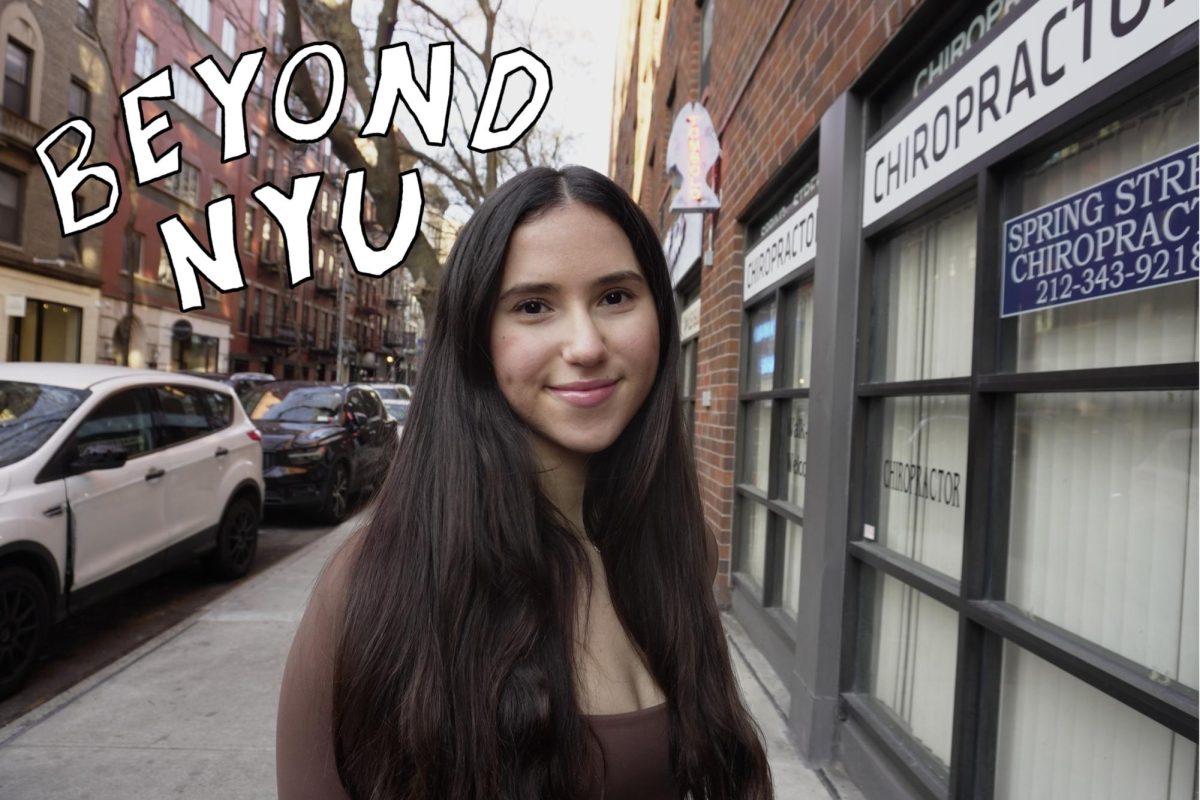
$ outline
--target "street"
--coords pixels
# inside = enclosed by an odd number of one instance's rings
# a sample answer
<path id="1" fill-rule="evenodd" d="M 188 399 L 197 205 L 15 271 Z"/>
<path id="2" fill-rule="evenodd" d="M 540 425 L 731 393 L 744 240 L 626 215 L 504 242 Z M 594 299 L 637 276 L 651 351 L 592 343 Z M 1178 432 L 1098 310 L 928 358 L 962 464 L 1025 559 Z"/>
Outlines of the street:
<path id="1" fill-rule="evenodd" d="M 52 629 L 47 649 L 38 668 L 23 688 L 10 698 L 0 702 L 0 728 L 29 712 L 186 618 L 194 612 L 298 550 L 329 533 L 334 527 L 315 523 L 303 515 L 268 512 L 261 525 L 256 558 L 249 574 L 240 581 L 225 583 L 212 580 L 198 562 L 187 564 L 145 583 L 117 594 L 68 618 Z"/>

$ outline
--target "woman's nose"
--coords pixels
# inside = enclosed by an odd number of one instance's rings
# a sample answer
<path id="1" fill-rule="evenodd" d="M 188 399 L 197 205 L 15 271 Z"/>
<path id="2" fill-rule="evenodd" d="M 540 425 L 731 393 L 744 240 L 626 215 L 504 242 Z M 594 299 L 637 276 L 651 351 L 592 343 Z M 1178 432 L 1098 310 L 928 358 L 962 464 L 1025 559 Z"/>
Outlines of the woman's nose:
<path id="1" fill-rule="evenodd" d="M 601 363 L 607 357 L 607 346 L 603 335 L 590 314 L 580 311 L 571 315 L 563 349 L 563 356 L 566 361 L 585 366 Z"/>

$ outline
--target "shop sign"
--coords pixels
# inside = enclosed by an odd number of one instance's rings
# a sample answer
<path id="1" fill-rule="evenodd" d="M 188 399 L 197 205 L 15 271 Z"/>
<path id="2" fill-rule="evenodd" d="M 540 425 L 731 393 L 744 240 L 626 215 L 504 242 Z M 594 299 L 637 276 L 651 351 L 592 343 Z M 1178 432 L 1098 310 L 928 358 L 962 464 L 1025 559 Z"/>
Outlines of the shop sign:
<path id="1" fill-rule="evenodd" d="M 720 157 L 719 141 L 709 114 L 703 106 L 691 101 L 683 107 L 673 124 L 667 151 L 667 170 L 678 189 L 670 209 L 679 212 L 690 212 L 716 210 L 720 208 L 720 202 L 708 181 L 708 175 Z"/>
<path id="2" fill-rule="evenodd" d="M 672 287 L 677 286 L 689 269 L 701 255 L 702 244 L 701 219 L 693 215 L 680 214 L 669 230 L 664 245 L 664 253 L 672 281 Z"/>
<path id="3" fill-rule="evenodd" d="M 952 36 L 947 38 L 944 45 L 936 51 L 928 63 L 919 70 L 912 82 L 910 98 L 916 99 L 943 74 L 947 73 L 953 65 L 963 58 L 980 39 L 1009 14 L 1013 7 L 1019 5 L 1022 0 L 991 0 L 979 13 L 967 19 Z"/>
<path id="4" fill-rule="evenodd" d="M 783 222 L 747 253 L 744 272 L 743 300 L 747 300 L 763 289 L 787 277 L 816 257 L 815 241 L 818 195 L 813 197 L 797 209 Z"/>
<path id="5" fill-rule="evenodd" d="M 1004 222 L 1003 280 L 1001 316 L 1009 316 L 1197 279 L 1200 268 L 1200 147 L 1194 145 Z"/>
<path id="6" fill-rule="evenodd" d="M 5 312 L 6 316 L 16 318 L 24 318 L 26 310 L 26 296 L 15 294 L 7 294 L 5 297 Z"/>
<path id="7" fill-rule="evenodd" d="M 700 300 L 698 297 L 681 312 L 680 323 L 680 338 L 682 342 L 698 335 L 700 326 L 700 317 L 701 305 Z"/>
<path id="8" fill-rule="evenodd" d="M 1196 2 L 1145 0 L 1041 0 L 1017 18 L 974 57 L 883 133 L 867 150 L 864 167 L 863 226 L 868 226 L 1146 53 L 1198 21 L 1200 8 Z"/>
<path id="9" fill-rule="evenodd" d="M 882 466 L 884 488 L 898 493 L 910 495 L 916 498 L 958 508 L 962 505 L 962 492 L 965 485 L 960 472 L 935 466 L 889 459 L 884 459 Z"/>

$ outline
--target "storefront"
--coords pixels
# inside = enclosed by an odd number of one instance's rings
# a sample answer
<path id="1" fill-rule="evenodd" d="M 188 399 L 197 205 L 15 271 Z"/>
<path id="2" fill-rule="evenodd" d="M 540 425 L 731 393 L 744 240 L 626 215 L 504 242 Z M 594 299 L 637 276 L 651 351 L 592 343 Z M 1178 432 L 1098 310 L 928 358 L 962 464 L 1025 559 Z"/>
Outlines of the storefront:
<path id="1" fill-rule="evenodd" d="M 836 758 L 870 798 L 1195 798 L 1198 713 L 1198 311 L 1200 166 L 1195 4 L 1043 1 L 925 7 L 846 94 L 836 97 L 809 138 L 756 193 L 739 216 L 743 290 L 732 530 L 732 611 L 785 686 L 776 694 L 803 754 L 817 764 Z"/>
<path id="2" fill-rule="evenodd" d="M 1197 776 L 1198 600 L 1197 292 L 1200 167 L 1195 4 L 1044 1 L 919 16 L 885 48 L 871 73 L 824 111 L 818 132 L 762 191 L 743 218 L 745 283 L 733 528 L 735 614 L 787 685 L 790 725 L 803 752 L 816 763 L 837 757 L 868 797 L 1195 797 Z"/>
<path id="3" fill-rule="evenodd" d="M 20 271 L 0 266 L 0 285 L 5 288 L 0 298 L 3 302 L 0 330 L 0 361 L 42 361 L 90 363 L 96 360 L 96 339 L 84 332 L 96 330 L 100 297 L 97 280 L 89 276 L 79 276 L 80 285 L 75 285 L 30 271 Z"/>

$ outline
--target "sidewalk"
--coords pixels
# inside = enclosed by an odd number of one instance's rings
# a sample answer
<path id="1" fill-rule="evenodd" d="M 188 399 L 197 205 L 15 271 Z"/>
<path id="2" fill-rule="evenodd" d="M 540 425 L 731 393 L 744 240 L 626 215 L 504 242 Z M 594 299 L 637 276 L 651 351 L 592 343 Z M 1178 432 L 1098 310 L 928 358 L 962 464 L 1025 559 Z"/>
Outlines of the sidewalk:
<path id="1" fill-rule="evenodd" d="M 8 800 L 127 800 L 131 798 L 193 798 L 197 800 L 258 800 L 275 796 L 274 749 L 276 699 L 286 654 L 310 590 L 322 566 L 356 523 L 350 522 L 231 591 L 217 601 L 71 689 L 0 730 L 0 796 Z M 747 702 L 766 738 L 778 798 L 790 800 L 828 800 L 833 796 L 816 773 L 802 764 L 788 740 L 783 718 L 767 689 L 776 680 L 763 669 L 763 660 L 732 620 L 727 620 L 734 646 L 731 652 Z"/>

